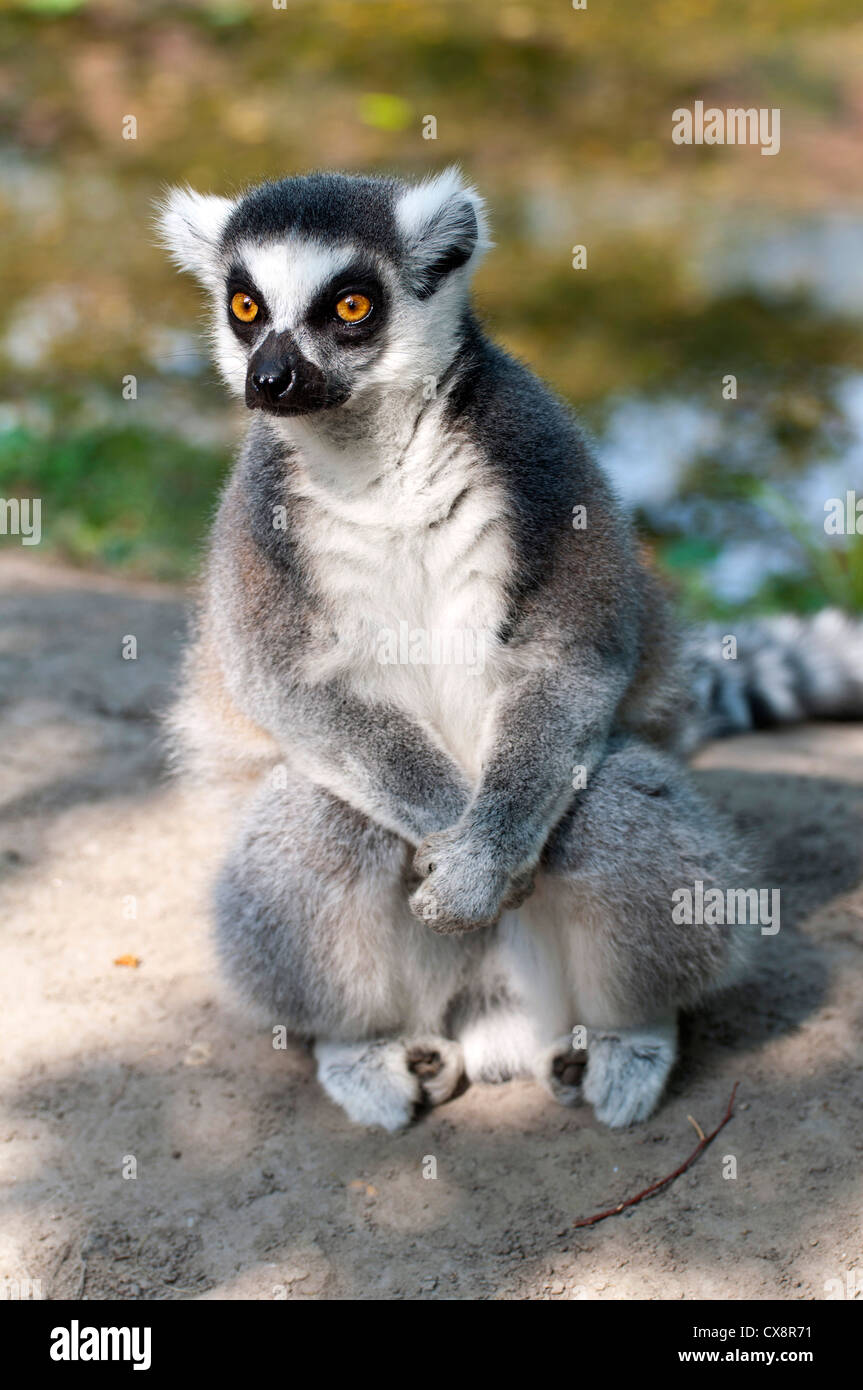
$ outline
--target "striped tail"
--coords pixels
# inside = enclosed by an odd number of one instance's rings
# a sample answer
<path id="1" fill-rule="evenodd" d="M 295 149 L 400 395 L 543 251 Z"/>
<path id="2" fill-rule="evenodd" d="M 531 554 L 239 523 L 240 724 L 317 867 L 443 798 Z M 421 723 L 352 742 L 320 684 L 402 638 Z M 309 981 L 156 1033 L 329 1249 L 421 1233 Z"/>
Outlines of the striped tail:
<path id="1" fill-rule="evenodd" d="M 863 619 L 854 619 L 834 609 L 826 609 L 812 617 L 783 616 L 722 624 L 714 623 L 685 633 L 682 654 L 683 671 L 688 674 L 690 696 L 685 743 L 690 750 L 707 739 L 814 719 L 863 719 Z"/>

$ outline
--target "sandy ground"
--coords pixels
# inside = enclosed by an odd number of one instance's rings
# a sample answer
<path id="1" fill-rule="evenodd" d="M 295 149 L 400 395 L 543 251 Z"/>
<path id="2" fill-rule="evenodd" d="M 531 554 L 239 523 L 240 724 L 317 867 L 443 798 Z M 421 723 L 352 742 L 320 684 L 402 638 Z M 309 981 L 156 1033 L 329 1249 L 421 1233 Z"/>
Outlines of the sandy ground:
<path id="1" fill-rule="evenodd" d="M 589 1109 L 564 1111 L 528 1082 L 469 1089 L 398 1137 L 355 1129 L 321 1093 L 302 1047 L 277 1052 L 220 991 L 207 941 L 205 886 L 222 834 L 209 809 L 164 781 L 154 714 L 166 699 L 182 638 L 185 606 L 171 590 L 90 578 L 9 550 L 0 560 L 0 738 L 2 742 L 2 1060 L 0 1281 L 39 1280 L 43 1298 L 538 1299 L 824 1298 L 825 1282 L 861 1270 L 863 927 L 861 880 L 863 726 L 822 726 L 713 745 L 699 759 L 699 779 L 750 834 L 764 865 L 757 882 L 782 890 L 782 931 L 764 940 L 757 979 L 685 1024 L 685 1053 L 662 1109 L 646 1126 L 619 1134 L 598 1127 Z M 608 1207 L 677 1167 L 696 1142 L 691 1116 L 707 1131 L 721 1119 L 734 1080 L 740 1081 L 737 1114 L 699 1163 L 668 1191 L 589 1230 L 572 1231 L 572 1221 Z M 125 635 L 138 638 L 137 661 L 120 658 Z M 137 967 L 114 964 L 125 953 L 140 958 Z"/>

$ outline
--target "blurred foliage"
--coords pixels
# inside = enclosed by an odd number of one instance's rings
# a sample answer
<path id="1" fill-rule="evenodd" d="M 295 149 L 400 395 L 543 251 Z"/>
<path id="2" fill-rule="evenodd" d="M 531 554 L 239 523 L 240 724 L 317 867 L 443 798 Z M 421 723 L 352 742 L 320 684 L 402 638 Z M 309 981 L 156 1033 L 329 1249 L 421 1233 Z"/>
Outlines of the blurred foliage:
<path id="1" fill-rule="evenodd" d="M 228 462 L 224 452 L 206 449 L 147 427 L 127 426 L 42 433 L 17 426 L 0 434 L 0 476 L 5 496 L 34 494 L 50 500 L 50 538 L 53 546 L 78 561 L 120 567 L 140 576 L 170 579 L 193 576 L 200 555 L 189 539 L 201 535 L 202 521 L 213 508 L 215 495 Z"/>
<path id="2" fill-rule="evenodd" d="M 458 160 L 488 197 L 497 245 L 477 276 L 477 300 L 494 333 L 581 408 L 601 445 L 621 403 L 676 398 L 723 419 L 712 444 L 694 447 L 677 489 L 681 508 L 641 507 L 644 533 L 690 612 L 727 611 L 713 578 L 730 539 L 747 531 L 793 556 L 784 574 L 769 568 L 737 607 L 861 605 L 858 537 L 825 554 L 824 537 L 795 501 L 794 485 L 818 464 L 860 458 L 843 429 L 840 384 L 863 370 L 863 206 L 859 175 L 863 162 L 863 21 L 858 0 L 623 0 L 575 12 L 566 0 L 533 3 L 384 0 L 179 0 L 8 0 L 0 9 L 0 43 L 8 57 L 0 77 L 0 349 L 8 385 L 0 423 L 0 491 L 41 494 L 46 545 L 82 562 L 118 565 L 143 573 L 184 576 L 192 570 L 240 416 L 203 364 L 201 295 L 154 246 L 151 209 L 166 183 L 229 193 L 273 174 L 328 167 L 420 174 Z M 680 147 L 670 141 L 671 111 L 700 98 L 709 104 L 782 108 L 782 152 L 767 159 L 756 148 Z M 732 371 L 740 382 L 739 401 L 719 407 L 719 382 Z M 135 406 L 122 399 L 122 378 L 139 378 Z M 570 266 L 575 243 L 588 247 L 587 271 Z M 133 114 L 138 138 L 123 139 L 123 121 Z M 422 138 L 427 116 L 435 116 L 437 139 Z M 764 489 L 788 503 L 781 516 Z"/>

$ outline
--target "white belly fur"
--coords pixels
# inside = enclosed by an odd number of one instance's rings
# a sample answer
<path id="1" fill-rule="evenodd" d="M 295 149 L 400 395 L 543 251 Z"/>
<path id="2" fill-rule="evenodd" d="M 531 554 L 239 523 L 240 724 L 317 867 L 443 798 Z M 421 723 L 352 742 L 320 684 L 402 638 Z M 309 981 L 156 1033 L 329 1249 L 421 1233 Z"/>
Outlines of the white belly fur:
<path id="1" fill-rule="evenodd" d="M 506 612 L 505 579 L 511 564 L 505 524 L 488 524 L 503 517 L 504 500 L 498 489 L 482 480 L 466 445 L 436 451 L 433 468 L 429 468 L 428 446 L 421 441 L 396 473 L 359 498 L 339 499 L 308 493 L 314 502 L 302 536 L 319 591 L 326 599 L 331 630 L 338 634 L 338 647 L 315 654 L 308 671 L 315 679 L 340 674 L 365 698 L 393 702 L 422 727 L 475 780 L 479 774 L 496 692 L 503 677 L 504 655 L 495 637 Z M 453 505 L 469 484 L 470 492 L 449 516 Z"/>

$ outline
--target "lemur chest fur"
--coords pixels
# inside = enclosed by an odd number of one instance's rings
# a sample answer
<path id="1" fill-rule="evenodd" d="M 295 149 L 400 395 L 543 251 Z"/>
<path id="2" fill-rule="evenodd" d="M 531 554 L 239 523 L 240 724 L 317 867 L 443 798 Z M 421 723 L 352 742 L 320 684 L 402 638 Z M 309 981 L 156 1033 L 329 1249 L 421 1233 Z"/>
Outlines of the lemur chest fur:
<path id="1" fill-rule="evenodd" d="M 472 778 L 478 774 L 491 705 L 503 671 L 497 634 L 506 614 L 506 581 L 512 565 L 502 492 L 486 478 L 471 445 L 427 431 L 370 485 L 349 497 L 308 493 L 303 528 L 304 548 L 316 588 L 325 605 L 329 642 L 311 656 L 310 670 L 315 676 L 339 674 L 363 697 L 394 703 L 426 728 Z"/>

